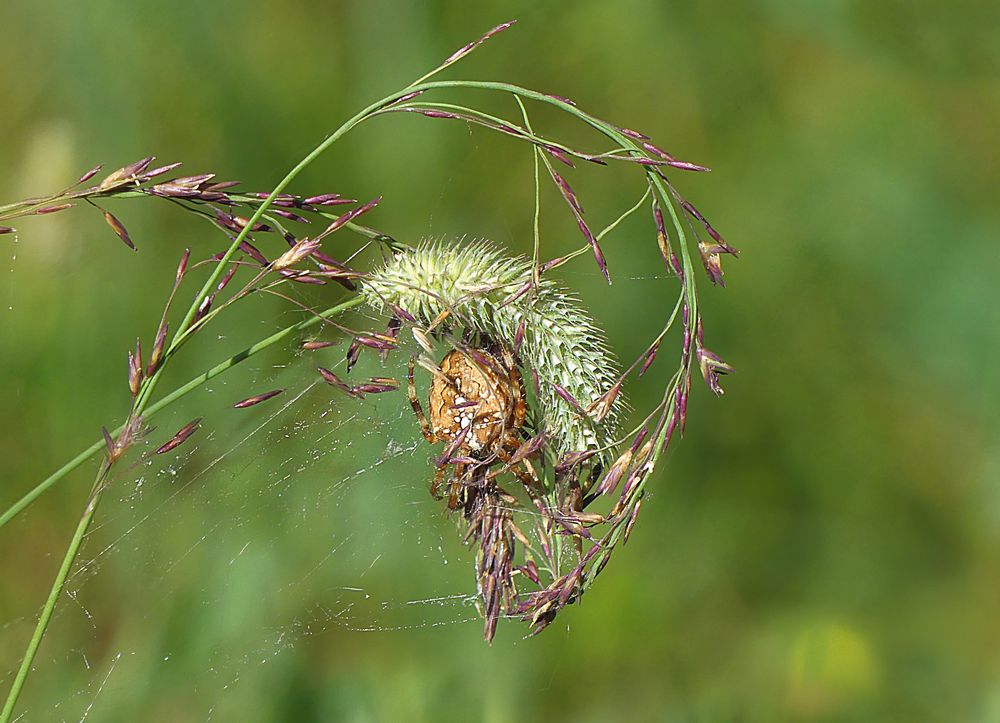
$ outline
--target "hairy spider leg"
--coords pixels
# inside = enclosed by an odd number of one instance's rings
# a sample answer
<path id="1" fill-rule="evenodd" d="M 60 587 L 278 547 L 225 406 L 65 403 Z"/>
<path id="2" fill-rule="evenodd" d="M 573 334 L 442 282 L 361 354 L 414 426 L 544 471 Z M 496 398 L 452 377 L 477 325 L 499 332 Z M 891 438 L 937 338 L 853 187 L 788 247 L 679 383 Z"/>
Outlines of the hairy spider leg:
<path id="1" fill-rule="evenodd" d="M 411 405 L 420 425 L 422 434 L 427 442 L 433 444 L 438 441 L 424 413 L 417 396 L 414 379 L 414 357 L 411 355 L 408 366 L 408 394 Z"/>
<path id="2" fill-rule="evenodd" d="M 490 473 L 491 480 L 507 471 L 512 472 L 526 489 L 527 491 L 536 493 L 542 489 L 542 485 L 530 463 L 526 459 L 517 464 L 511 464 L 512 455 L 512 451 L 516 451 L 517 445 L 513 450 L 509 450 L 503 447 L 497 450 L 496 455 L 501 461 L 505 463 L 504 466 Z"/>

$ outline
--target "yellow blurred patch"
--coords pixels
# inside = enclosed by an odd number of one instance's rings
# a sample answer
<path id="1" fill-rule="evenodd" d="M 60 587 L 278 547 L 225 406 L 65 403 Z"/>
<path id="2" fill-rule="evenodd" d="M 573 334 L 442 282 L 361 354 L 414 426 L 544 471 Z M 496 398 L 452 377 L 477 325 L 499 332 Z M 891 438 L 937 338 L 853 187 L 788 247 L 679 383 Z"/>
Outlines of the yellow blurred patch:
<path id="1" fill-rule="evenodd" d="M 849 708 L 868 699 L 878 685 L 879 673 L 877 660 L 871 644 L 863 634 L 847 625 L 830 621 L 816 621 L 800 630 L 793 638 L 788 657 L 786 706 L 790 713 L 803 716 L 829 715 Z"/>

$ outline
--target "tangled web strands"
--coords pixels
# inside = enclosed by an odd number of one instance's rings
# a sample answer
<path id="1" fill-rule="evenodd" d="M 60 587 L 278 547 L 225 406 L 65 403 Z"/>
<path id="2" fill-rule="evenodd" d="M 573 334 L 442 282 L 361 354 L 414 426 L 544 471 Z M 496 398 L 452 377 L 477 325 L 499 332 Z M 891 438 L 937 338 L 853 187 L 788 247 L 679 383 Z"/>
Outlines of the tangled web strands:
<path id="1" fill-rule="evenodd" d="M 537 288 L 512 299 L 533 279 L 533 266 L 526 258 L 509 256 L 487 241 L 476 241 L 466 244 L 432 240 L 400 253 L 369 277 L 362 290 L 370 305 L 381 312 L 394 305 L 413 315 L 420 323 L 430 324 L 446 311 L 468 327 L 513 347 L 520 328 L 524 336 L 518 352 L 524 365 L 538 375 L 541 422 L 555 454 L 610 449 L 618 427 L 619 410 L 613 407 L 601 423 L 584 414 L 556 390 L 561 386 L 584 410 L 599 400 L 614 384 L 619 367 L 601 332 L 576 298 L 550 280 L 542 279 Z"/>

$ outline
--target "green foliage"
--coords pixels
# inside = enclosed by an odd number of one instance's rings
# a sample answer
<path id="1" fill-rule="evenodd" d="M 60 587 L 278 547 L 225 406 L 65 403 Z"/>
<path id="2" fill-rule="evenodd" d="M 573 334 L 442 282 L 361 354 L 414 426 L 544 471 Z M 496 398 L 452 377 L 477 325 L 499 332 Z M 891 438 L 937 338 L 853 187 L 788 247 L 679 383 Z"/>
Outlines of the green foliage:
<path id="1" fill-rule="evenodd" d="M 587 599 L 530 642 L 508 625 L 487 649 L 477 623 L 427 627 L 428 608 L 390 613 L 400 630 L 363 633 L 337 627 L 277 644 L 269 632 L 320 618 L 333 586 L 356 583 L 397 602 L 471 584 L 452 525 L 426 498 L 429 447 L 395 460 L 347 492 L 327 492 L 351 471 L 336 453 L 248 512 L 255 478 L 239 471 L 247 449 L 218 441 L 249 436 L 255 420 L 223 408 L 255 391 L 261 370 L 192 395 L 161 432 L 208 414 L 218 442 L 199 454 L 226 453 L 230 467 L 180 491 L 154 474 L 135 497 L 135 472 L 107 501 L 108 520 L 85 539 L 84 558 L 102 560 L 99 571 L 74 578 L 24 694 L 24 708 L 76 720 L 94 700 L 88 720 L 205 720 L 220 720 L 990 720 L 1000 709 L 995 610 L 1000 524 L 998 414 L 996 275 L 1000 38 L 988 3 L 709 2 L 535 3 L 316 3 L 294 1 L 184 4 L 7 0 L 1 6 L 0 199 L 16 199 L 57 187 L 99 161 L 125 163 L 148 152 L 266 188 L 348 115 L 497 22 L 518 16 L 518 27 L 469 59 L 461 77 L 499 77 L 569 96 L 623 125 L 640 128 L 715 173 L 686 179 L 685 190 L 745 254 L 726 268 L 727 290 L 706 289 L 700 299 L 710 345 L 738 368 L 723 402 L 695 390 L 686 436 L 654 476 L 637 531 Z M 19 238 L 1 237 L 6 278 L 0 286 L 0 450 L 5 461 L 3 508 L 118 420 L 128 401 L 124 360 L 137 332 L 150 339 L 181 248 L 198 244 L 208 228 L 164 207 L 115 206 L 141 251 L 129 253 L 96 215 L 75 211 L 19 224 Z M 397 117 L 376 122 L 301 174 L 295 190 L 384 197 L 379 224 L 405 240 L 471 234 L 532 254 L 531 151 L 506 139 L 444 123 Z M 14 670 L 89 490 L 90 470 L 45 495 L 27 515 L 1 529 L 0 676 Z M 674 304 L 647 276 L 664 274 L 658 252 L 629 220 L 603 243 L 616 283 L 581 261 L 565 278 L 593 311 L 620 358 L 632 359 L 656 331 L 637 309 Z M 169 389 L 293 320 L 276 301 L 260 300 L 219 339 L 178 356 Z M 375 461 L 390 443 L 419 439 L 401 399 L 376 402 L 392 429 L 360 434 L 348 456 Z M 575 186 L 593 219 L 611 221 L 644 190 L 591 174 Z M 258 475 L 321 449 L 323 436 L 298 441 L 293 419 L 284 444 L 253 451 Z M 552 191 L 542 214 L 553 253 L 573 251 L 579 234 Z M 293 588 L 345 528 L 357 533 L 335 560 Z M 628 390 L 630 400 L 654 393 L 664 380 L 652 378 Z M 327 391 L 300 402 L 302 415 L 324 411 Z M 267 364 L 286 364 L 288 355 L 266 353 Z"/>

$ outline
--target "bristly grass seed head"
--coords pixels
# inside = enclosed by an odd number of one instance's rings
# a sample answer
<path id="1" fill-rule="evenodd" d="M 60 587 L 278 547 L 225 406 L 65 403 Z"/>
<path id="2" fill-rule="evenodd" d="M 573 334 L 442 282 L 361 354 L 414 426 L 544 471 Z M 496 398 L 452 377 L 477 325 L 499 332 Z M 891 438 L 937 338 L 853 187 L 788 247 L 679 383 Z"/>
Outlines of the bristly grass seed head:
<path id="1" fill-rule="evenodd" d="M 618 428 L 620 402 L 611 404 L 602 419 L 594 411 L 615 383 L 619 368 L 601 330 L 573 295 L 549 279 L 541 279 L 537 288 L 532 290 L 533 272 L 530 260 L 507 255 L 488 241 L 456 242 L 430 241 L 397 255 L 368 277 L 361 289 L 371 307 L 380 312 L 400 308 L 426 326 L 447 311 L 465 328 L 478 331 L 517 350 L 524 367 L 538 376 L 540 417 L 555 454 L 603 450 L 611 446 Z"/>

